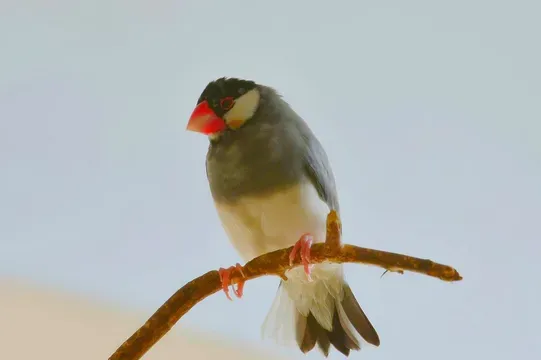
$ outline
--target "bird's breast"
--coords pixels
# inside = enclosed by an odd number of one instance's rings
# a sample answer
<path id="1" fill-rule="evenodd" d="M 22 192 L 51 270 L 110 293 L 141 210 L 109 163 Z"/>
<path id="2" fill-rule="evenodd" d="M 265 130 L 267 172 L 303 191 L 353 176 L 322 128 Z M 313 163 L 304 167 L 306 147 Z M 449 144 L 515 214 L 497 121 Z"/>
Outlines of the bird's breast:
<path id="1" fill-rule="evenodd" d="M 223 226 L 230 240 L 245 261 L 247 261 L 264 253 L 291 246 L 305 233 L 313 234 L 315 243 L 324 241 L 326 229 L 326 218 L 330 209 L 327 205 L 319 196 L 314 186 L 306 178 L 299 183 L 278 191 L 257 195 L 244 196 L 233 202 L 216 202 L 216 208 Z"/>

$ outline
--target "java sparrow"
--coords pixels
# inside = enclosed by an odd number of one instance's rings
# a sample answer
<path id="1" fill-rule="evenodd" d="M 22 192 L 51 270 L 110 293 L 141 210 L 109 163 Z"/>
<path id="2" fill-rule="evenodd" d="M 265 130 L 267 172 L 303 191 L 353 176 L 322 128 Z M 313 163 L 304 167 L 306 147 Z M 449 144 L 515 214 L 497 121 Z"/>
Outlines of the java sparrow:
<path id="1" fill-rule="evenodd" d="M 295 341 L 303 353 L 311 351 L 316 343 L 326 358 L 331 344 L 347 357 L 351 350 L 359 350 L 361 345 L 358 334 L 369 343 L 378 346 L 380 341 L 377 333 L 358 303 L 343 275 L 343 267 L 339 264 L 310 264 L 310 244 L 325 241 L 327 215 L 331 209 L 340 211 L 334 176 L 325 151 L 306 123 L 274 89 L 249 80 L 233 78 L 219 78 L 205 87 L 188 122 L 187 129 L 207 135 L 210 141 L 206 159 L 206 171 L 210 188 L 221 223 L 234 247 L 245 261 L 271 251 L 295 245 L 290 255 L 291 260 L 300 255 L 303 266 L 293 268 L 286 273 L 288 281 L 281 281 L 273 304 L 262 327 L 263 333 L 282 341 Z M 242 272 L 241 264 L 219 270 L 222 286 L 228 298 L 231 272 L 235 267 Z M 234 291 L 238 298 L 242 296 L 243 282 Z"/>

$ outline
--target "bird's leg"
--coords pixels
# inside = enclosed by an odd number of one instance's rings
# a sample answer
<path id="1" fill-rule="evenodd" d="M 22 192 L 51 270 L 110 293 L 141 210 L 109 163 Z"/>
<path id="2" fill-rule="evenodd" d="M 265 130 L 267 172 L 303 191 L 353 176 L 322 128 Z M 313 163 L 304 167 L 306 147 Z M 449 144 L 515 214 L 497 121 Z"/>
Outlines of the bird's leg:
<path id="1" fill-rule="evenodd" d="M 304 233 L 301 237 L 295 244 L 292 250 L 289 255 L 290 265 L 292 265 L 295 259 L 297 254 L 300 249 L 300 255 L 303 266 L 308 279 L 308 281 L 312 281 L 311 276 L 311 270 L 312 266 L 310 264 L 310 252 L 311 246 L 313 242 L 313 236 L 308 233 Z"/>
<path id="2" fill-rule="evenodd" d="M 218 270 L 223 291 L 224 291 L 228 299 L 233 300 L 229 294 L 229 287 L 230 285 L 233 291 L 238 298 L 241 298 L 243 294 L 243 289 L 245 281 L 244 279 L 245 277 L 242 266 L 238 262 L 237 264 L 226 269 L 225 268 L 221 268 Z M 236 290 L 231 283 L 231 274 L 236 269 L 240 274 L 244 278 L 237 283 Z"/>

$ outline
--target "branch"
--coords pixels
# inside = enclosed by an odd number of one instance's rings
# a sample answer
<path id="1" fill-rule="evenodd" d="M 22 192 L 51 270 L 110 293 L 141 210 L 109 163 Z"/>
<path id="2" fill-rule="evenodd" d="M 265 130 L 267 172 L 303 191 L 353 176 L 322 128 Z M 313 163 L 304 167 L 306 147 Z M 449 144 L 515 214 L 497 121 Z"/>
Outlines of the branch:
<path id="1" fill-rule="evenodd" d="M 449 266 L 435 263 L 430 260 L 412 257 L 405 255 L 347 245 L 340 246 L 341 224 L 336 212 L 331 211 L 327 219 L 327 235 L 325 243 L 314 244 L 311 248 L 311 263 L 333 262 L 338 263 L 355 263 L 373 265 L 395 272 L 411 271 L 423 274 L 446 281 L 458 281 L 463 279 L 456 270 Z M 121 345 L 111 356 L 108 360 L 138 360 L 174 326 L 177 321 L 195 305 L 207 297 L 221 290 L 221 282 L 217 271 L 213 270 L 189 282 L 175 293 L 148 319 L 146 323 Z M 248 262 L 243 268 L 246 281 L 268 275 L 275 275 L 286 279 L 284 272 L 300 264 L 298 260 L 291 267 L 289 264 L 289 254 L 293 247 L 289 247 L 262 255 Z M 237 283 L 242 277 L 236 270 L 232 275 L 231 284 Z"/>

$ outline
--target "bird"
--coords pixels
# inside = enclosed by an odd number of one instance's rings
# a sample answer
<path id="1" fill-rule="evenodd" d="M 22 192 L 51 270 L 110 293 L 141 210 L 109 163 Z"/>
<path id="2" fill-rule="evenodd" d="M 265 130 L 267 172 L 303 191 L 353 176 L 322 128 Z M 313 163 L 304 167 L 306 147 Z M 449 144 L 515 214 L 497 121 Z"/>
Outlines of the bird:
<path id="1" fill-rule="evenodd" d="M 303 265 L 287 270 L 285 278 L 281 280 L 275 298 L 262 326 L 262 335 L 275 338 L 278 342 L 295 343 L 304 354 L 312 351 L 316 345 L 324 356 L 328 357 L 331 345 L 348 358 L 351 350 L 361 350 L 360 337 L 370 344 L 379 346 L 380 340 L 378 334 L 360 306 L 344 276 L 343 265 L 332 263 L 310 264 L 310 248 L 313 243 L 325 242 L 326 218 L 331 210 L 340 211 L 335 179 L 326 152 L 306 122 L 274 88 L 245 79 L 233 77 L 222 77 L 208 82 L 200 95 L 187 123 L 186 130 L 206 135 L 210 141 L 206 157 L 206 174 L 218 217 L 231 243 L 245 262 L 268 252 L 294 246 L 289 256 L 291 264 L 299 256 Z M 235 290 L 230 281 L 232 272 L 238 270 L 244 277 L 241 264 L 227 268 L 219 268 L 222 289 L 230 300 L 229 286 L 238 298 L 243 297 L 244 281 L 239 282 Z"/>

